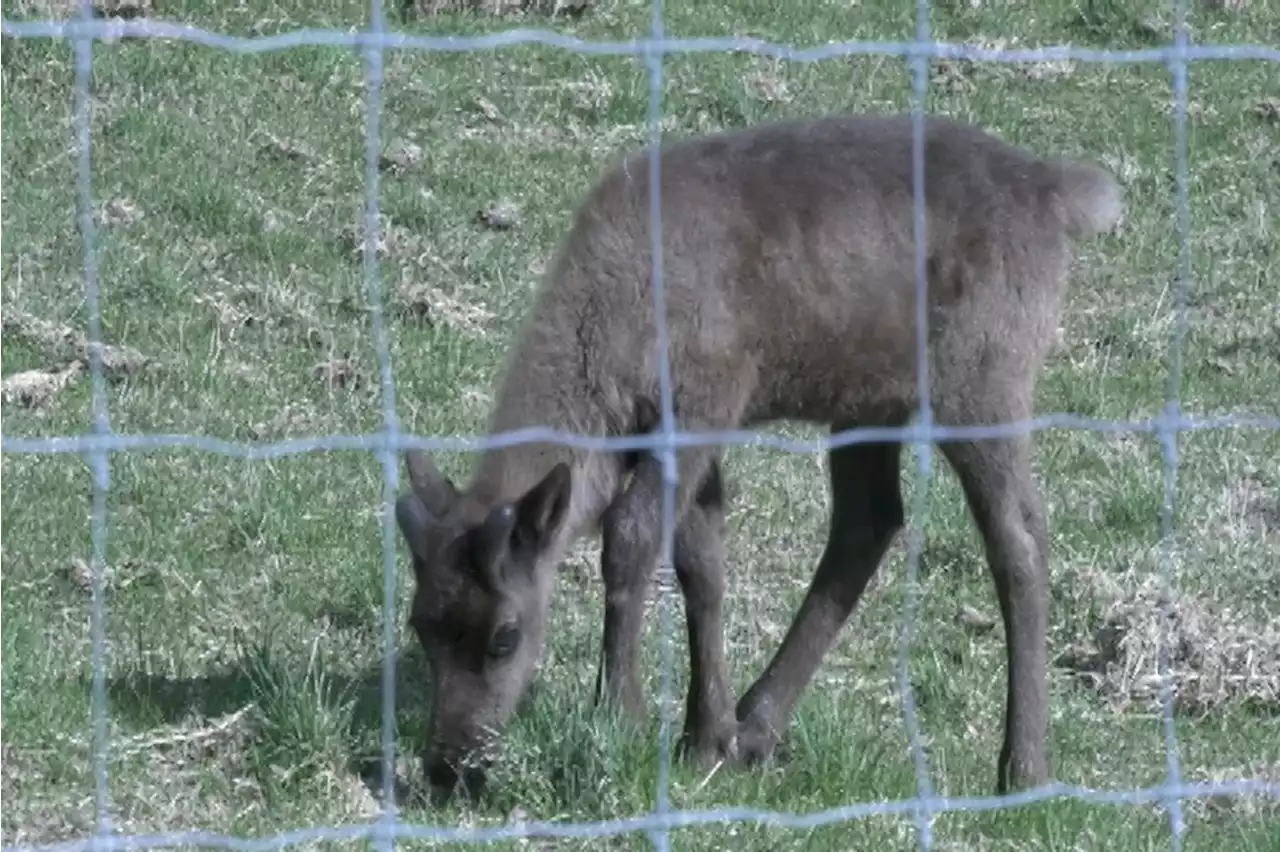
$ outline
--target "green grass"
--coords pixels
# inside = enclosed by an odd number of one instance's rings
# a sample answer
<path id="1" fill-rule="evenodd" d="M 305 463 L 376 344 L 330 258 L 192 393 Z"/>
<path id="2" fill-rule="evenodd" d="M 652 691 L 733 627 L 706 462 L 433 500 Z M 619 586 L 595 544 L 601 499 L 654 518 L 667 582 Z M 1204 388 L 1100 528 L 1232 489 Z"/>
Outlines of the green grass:
<path id="1" fill-rule="evenodd" d="M 378 429 L 383 415 L 356 234 L 364 205 L 364 67 L 357 53 L 317 48 L 243 57 L 180 43 L 129 41 L 96 46 L 92 93 L 94 196 L 106 209 L 99 241 L 105 339 L 152 359 L 108 383 L 110 422 L 120 432 L 185 432 L 246 441 Z M 190 451 L 113 456 L 106 563 L 111 816 L 118 831 L 211 830 L 254 835 L 369 818 L 378 806 L 361 779 L 379 754 L 382 578 L 379 462 L 369 454 L 331 453 L 253 463 Z M 401 423 L 419 435 L 480 431 L 505 343 L 576 201 L 608 159 L 645 141 L 648 89 L 643 63 L 530 47 L 470 55 L 390 53 L 386 58 L 384 146 L 413 141 L 424 152 L 415 169 L 382 175 L 380 201 L 390 236 L 381 263 Z M 1032 149 L 1101 158 L 1119 173 L 1130 197 L 1121 232 L 1081 246 L 1062 336 L 1040 385 L 1039 408 L 1111 419 L 1155 416 L 1166 397 L 1178 257 L 1169 74 L 1162 67 L 979 67 L 961 63 L 935 70 L 930 109 L 981 123 Z M 1155 628 L 1149 578 L 1161 564 L 1162 452 L 1151 438 L 1057 431 L 1040 435 L 1036 460 L 1052 515 L 1052 652 L 1056 657 L 1117 630 L 1123 638 L 1094 686 L 1062 664 L 1053 669 L 1051 750 L 1058 780 L 1116 791 L 1160 782 L 1167 766 L 1158 709 L 1144 690 Z M 1279 776 L 1280 435 L 1227 430 L 1183 436 L 1177 490 L 1178 737 L 1184 778 L 1198 780 Z M 88 594 L 66 567 L 89 556 L 90 469 L 81 458 L 4 455 L 3 842 L 76 838 L 93 827 Z M 1280 229 L 1280 123 L 1255 106 L 1280 94 L 1275 67 L 1218 61 L 1190 70 L 1192 284 L 1181 395 L 1189 412 L 1275 414 L 1280 407 Z M 679 809 L 745 805 L 798 812 L 913 796 L 916 783 L 894 676 L 907 549 L 900 542 L 812 685 L 788 734 L 791 763 L 755 772 L 673 770 L 670 800 Z M 658 780 L 656 725 L 634 732 L 587 705 L 603 617 L 593 544 L 586 544 L 565 565 L 545 674 L 530 708 L 515 721 L 487 803 L 439 812 L 408 802 L 401 816 L 415 821 L 490 826 L 514 817 L 594 821 L 650 811 Z M 1003 636 L 956 620 L 962 607 L 997 613 L 982 554 L 953 476 L 942 468 L 931 484 L 911 675 L 934 786 L 949 797 L 992 793 L 1003 708 Z M 3 68 L 3 309 L 83 330 L 82 248 L 76 225 L 70 44 L 5 41 Z M 815 458 L 741 447 L 727 454 L 734 504 L 729 639 L 735 686 L 745 689 L 781 639 L 821 549 L 826 480 Z M 794 66 L 741 55 L 696 55 L 667 60 L 664 130 L 684 134 L 827 110 L 907 108 L 911 83 L 902 59 L 860 58 Z M 1158 809 L 1054 801 L 1002 812 L 941 814 L 933 824 L 937 849 L 1168 849 L 1168 818 Z M 1170 38 L 1170 3 L 937 3 L 935 35 L 985 43 L 1143 46 Z M 848 38 L 910 38 L 913 3 L 714 0 L 666 4 L 671 35 L 745 34 L 807 45 Z M 912 849 L 917 843 L 910 817 L 878 817 L 806 831 L 723 824 L 674 833 L 679 849 Z M 364 23 L 365 4 L 345 0 L 236 4 L 176 0 L 155 4 L 162 16 L 240 34 Z M 1188 802 L 1186 849 L 1270 850 L 1280 846 L 1280 807 L 1258 797 Z M 80 376 L 37 408 L 5 403 L 5 438 L 86 432 L 90 426 L 89 382 Z M 397 720 L 402 770 L 413 779 L 425 719 L 422 658 L 401 628 Z M 1192 10 L 1194 39 L 1277 42 L 1275 2 L 1259 0 L 1233 11 Z M 643 34 L 650 11 L 642 0 L 600 0 L 583 18 L 549 25 L 587 39 Z M 5 328 L 2 374 L 55 367 L 45 346 Z M 458 14 L 408 25 L 420 31 L 471 33 L 513 25 L 513 19 Z M 520 226 L 498 233 L 474 224 L 476 212 L 506 198 L 520 207 Z M 315 367 L 344 357 L 365 381 L 328 387 Z M 39 15 L 64 3 L 4 0 L 5 17 Z M 656 608 L 648 631 L 655 695 L 659 640 Z M 677 614 L 674 648 L 682 696 L 684 639 Z M 402 554 L 397 622 L 402 625 L 409 586 Z M 645 848 L 637 835 L 604 841 L 606 848 Z M 461 476 L 471 460 L 457 453 L 442 461 Z"/>

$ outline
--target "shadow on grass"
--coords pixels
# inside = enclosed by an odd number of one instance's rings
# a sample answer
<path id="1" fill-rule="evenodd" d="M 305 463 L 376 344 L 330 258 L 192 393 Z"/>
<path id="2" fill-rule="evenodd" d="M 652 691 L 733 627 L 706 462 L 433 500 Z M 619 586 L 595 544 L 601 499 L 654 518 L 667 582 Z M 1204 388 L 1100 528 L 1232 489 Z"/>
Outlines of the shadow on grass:
<path id="1" fill-rule="evenodd" d="M 338 766 L 361 779 L 375 797 L 381 797 L 382 779 L 383 674 L 381 661 L 348 673 L 316 656 L 304 661 L 283 657 L 269 639 L 242 646 L 234 661 L 214 672 L 186 677 L 131 671 L 107 679 L 106 687 L 109 712 L 126 730 L 143 731 L 165 726 L 201 726 L 248 711 L 252 720 L 251 763 L 262 770 L 277 765 L 291 771 Z M 396 723 L 398 746 L 416 753 L 429 715 L 428 669 L 419 648 L 411 647 L 396 654 Z M 395 780 L 397 801 L 413 800 L 420 792 L 398 775 Z M 86 680 L 83 684 L 87 696 L 92 684 Z"/>

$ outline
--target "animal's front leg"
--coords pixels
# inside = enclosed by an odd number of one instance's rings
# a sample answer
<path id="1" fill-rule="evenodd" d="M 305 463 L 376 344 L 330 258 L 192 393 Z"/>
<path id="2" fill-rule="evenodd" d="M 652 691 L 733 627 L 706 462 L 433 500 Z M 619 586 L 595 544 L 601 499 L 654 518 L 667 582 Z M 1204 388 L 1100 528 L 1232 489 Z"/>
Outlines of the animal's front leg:
<path id="1" fill-rule="evenodd" d="M 605 588 L 605 619 L 598 692 L 636 718 L 645 716 L 644 690 L 639 670 L 639 655 L 648 591 L 662 555 L 664 485 L 661 466 L 654 458 L 648 457 L 637 466 L 631 483 L 606 512 L 602 522 L 601 570 Z M 681 523 L 712 458 L 708 451 L 700 448 L 680 454 L 675 500 L 676 525 Z"/>
<path id="2" fill-rule="evenodd" d="M 682 753 L 695 763 L 706 765 L 721 759 L 737 757 L 737 723 L 725 656 L 724 603 L 726 553 L 723 485 L 719 463 L 713 462 L 693 504 L 683 517 L 677 530 L 674 551 L 674 566 L 684 597 L 690 655 L 690 673 L 684 730 L 680 746 Z"/>
<path id="3" fill-rule="evenodd" d="M 828 540 L 810 587 L 777 653 L 757 680 L 738 702 L 737 717 L 740 721 L 738 745 L 739 759 L 752 764 L 770 757 L 791 717 L 792 711 L 863 592 L 904 519 L 899 483 L 899 445 L 855 444 L 830 451 L 832 498 Z"/>
<path id="4" fill-rule="evenodd" d="M 606 512 L 602 522 L 601 571 L 605 589 L 604 627 L 597 683 L 597 699 L 610 702 L 637 720 L 645 715 L 644 690 L 638 667 L 639 650 L 648 587 L 660 558 L 661 541 L 658 528 L 661 514 L 660 470 L 656 486 L 637 470 L 637 475 Z"/>

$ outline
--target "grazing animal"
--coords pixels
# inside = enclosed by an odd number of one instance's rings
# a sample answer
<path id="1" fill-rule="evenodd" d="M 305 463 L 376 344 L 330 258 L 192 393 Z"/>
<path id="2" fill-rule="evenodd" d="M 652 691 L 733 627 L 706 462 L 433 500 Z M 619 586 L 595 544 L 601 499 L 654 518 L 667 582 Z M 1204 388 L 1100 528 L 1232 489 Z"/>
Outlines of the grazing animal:
<path id="1" fill-rule="evenodd" d="M 675 423 L 682 431 L 740 428 L 785 418 L 822 424 L 832 429 L 904 426 L 918 406 L 911 116 L 829 116 L 781 122 L 664 144 L 661 164 L 662 232 Z M 598 692 L 637 717 L 646 711 L 637 663 L 646 593 L 661 557 L 661 467 L 653 456 L 589 451 L 543 442 L 487 449 L 467 487 L 461 491 L 421 452 L 405 455 L 412 488 L 396 501 L 397 523 L 411 552 L 416 584 L 410 620 L 430 663 L 435 696 L 423 770 L 436 793 L 447 797 L 459 781 L 477 792 L 506 722 L 533 681 L 544 648 L 556 569 L 573 538 L 599 531 L 606 604 Z M 972 126 L 932 116 L 925 124 L 928 352 L 935 422 L 951 425 L 995 424 L 1030 417 L 1037 374 L 1055 334 L 1067 285 L 1071 239 L 1110 230 L 1123 213 L 1123 194 L 1112 175 L 1094 164 L 1036 157 Z M 898 443 L 861 443 L 830 450 L 831 506 L 827 543 L 803 603 L 771 663 L 735 705 L 724 653 L 725 529 L 719 446 L 686 447 L 678 451 L 674 567 L 684 596 L 691 670 L 681 748 L 687 758 L 752 762 L 770 757 L 795 706 L 904 521 Z M 490 421 L 491 433 L 539 425 L 596 436 L 640 434 L 658 426 L 659 374 L 651 279 L 648 151 L 640 151 L 609 170 L 588 193 L 547 271 L 511 354 Z M 1029 435 L 942 443 L 940 449 L 958 476 L 983 541 L 1007 636 L 1007 704 L 997 787 L 1000 792 L 1047 783 L 1047 533 L 1042 501 L 1031 472 Z"/>

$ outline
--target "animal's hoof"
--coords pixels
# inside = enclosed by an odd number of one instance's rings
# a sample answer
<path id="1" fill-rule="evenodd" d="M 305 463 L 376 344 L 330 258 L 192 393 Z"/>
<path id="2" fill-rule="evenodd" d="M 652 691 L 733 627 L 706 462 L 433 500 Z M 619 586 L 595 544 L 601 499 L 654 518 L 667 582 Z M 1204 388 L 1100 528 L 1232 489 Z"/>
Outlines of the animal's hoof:
<path id="1" fill-rule="evenodd" d="M 1019 762 L 1002 759 L 998 770 L 997 795 L 1006 795 L 1030 790 L 1050 783 L 1051 777 L 1045 758 L 1037 755 Z"/>
<path id="2" fill-rule="evenodd" d="M 781 765 L 791 760 L 791 750 L 781 740 L 781 732 L 761 716 L 750 714 L 737 725 L 737 762 L 745 768 L 757 768 L 766 764 Z"/>
<path id="3" fill-rule="evenodd" d="M 779 745 L 779 735 L 770 724 L 761 721 L 758 717 L 750 716 L 739 723 L 737 734 L 737 761 L 746 767 L 756 767 L 769 762 L 785 762 L 789 757 L 787 750 Z"/>
<path id="4" fill-rule="evenodd" d="M 721 762 L 736 762 L 738 754 L 738 727 L 736 721 L 730 719 L 725 722 L 700 729 L 686 729 L 678 746 L 679 753 L 684 760 L 698 767 L 709 768 Z"/>

